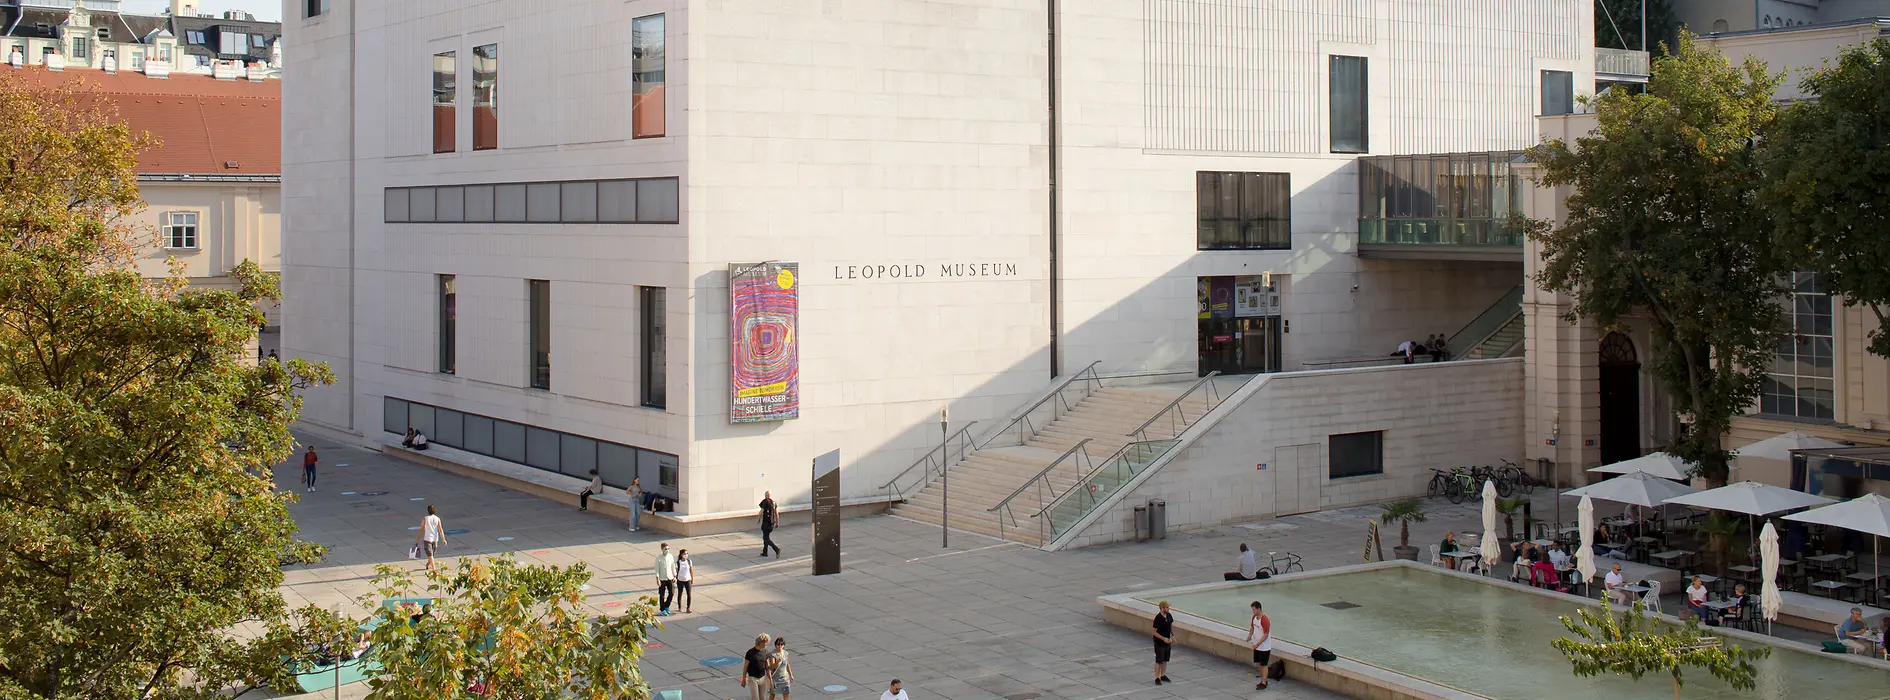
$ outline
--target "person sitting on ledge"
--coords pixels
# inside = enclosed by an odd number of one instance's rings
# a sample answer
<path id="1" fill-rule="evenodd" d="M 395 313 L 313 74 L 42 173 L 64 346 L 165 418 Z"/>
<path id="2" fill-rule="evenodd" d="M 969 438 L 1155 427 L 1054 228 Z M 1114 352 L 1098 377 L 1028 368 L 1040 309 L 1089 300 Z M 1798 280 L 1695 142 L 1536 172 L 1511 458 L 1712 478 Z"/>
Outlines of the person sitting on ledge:
<path id="1" fill-rule="evenodd" d="M 427 449 L 427 439 L 425 435 L 416 429 L 409 428 L 405 437 L 402 443 L 403 446 L 418 451 L 423 451 Z"/>
<path id="2" fill-rule="evenodd" d="M 1254 552 L 1244 543 L 1239 545 L 1239 554 L 1237 560 L 1237 571 L 1226 572 L 1223 579 L 1227 581 L 1244 580 L 1252 580 L 1256 578 L 1259 569 Z"/>

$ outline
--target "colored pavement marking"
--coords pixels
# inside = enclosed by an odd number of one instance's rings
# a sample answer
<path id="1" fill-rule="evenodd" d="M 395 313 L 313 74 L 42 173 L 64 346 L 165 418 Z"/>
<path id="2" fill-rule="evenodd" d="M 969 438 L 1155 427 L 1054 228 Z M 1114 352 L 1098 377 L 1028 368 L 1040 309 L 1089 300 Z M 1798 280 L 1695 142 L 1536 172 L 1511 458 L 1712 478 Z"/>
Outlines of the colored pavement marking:
<path id="1" fill-rule="evenodd" d="M 545 555 L 551 552 L 548 550 L 536 550 L 531 552 L 531 554 L 536 555 Z"/>
<path id="2" fill-rule="evenodd" d="M 508 541 L 512 541 L 514 538 L 510 536 L 497 537 L 496 540 L 501 542 Z"/>
<path id="3" fill-rule="evenodd" d="M 446 534 L 451 535 L 463 535 L 472 532 L 468 529 L 458 528 L 460 529 L 450 529 L 446 531 Z"/>
<path id="4" fill-rule="evenodd" d="M 706 625 L 698 628 L 698 631 L 703 632 L 712 632 L 719 631 L 720 627 L 713 625 Z"/>
<path id="5" fill-rule="evenodd" d="M 848 690 L 848 686 L 835 684 L 833 685 L 828 685 L 821 688 L 824 692 L 833 693 L 843 692 Z"/>
<path id="6" fill-rule="evenodd" d="M 619 602 L 610 602 L 602 605 L 603 608 L 618 608 L 623 606 L 623 603 Z"/>
<path id="7" fill-rule="evenodd" d="M 742 659 L 730 656 L 718 656 L 704 659 L 699 662 L 702 666 L 714 668 L 731 666 L 742 663 Z"/>
<path id="8" fill-rule="evenodd" d="M 423 497 L 413 497 L 408 499 L 410 500 L 408 501 L 422 501 L 426 499 Z"/>
<path id="9" fill-rule="evenodd" d="M 357 493 L 353 491 L 345 491 L 347 492 L 343 492 L 339 495 L 354 495 Z"/>
<path id="10" fill-rule="evenodd" d="M 418 526 L 413 526 L 406 528 L 410 531 L 415 531 L 420 529 L 420 527 Z"/>
<path id="11" fill-rule="evenodd" d="M 360 495 L 369 497 L 385 495 L 389 492 L 386 491 L 368 491 L 360 494 Z"/>
<path id="12" fill-rule="evenodd" d="M 666 644 L 659 642 L 650 642 L 645 645 L 646 648 L 657 649 L 666 648 Z"/>

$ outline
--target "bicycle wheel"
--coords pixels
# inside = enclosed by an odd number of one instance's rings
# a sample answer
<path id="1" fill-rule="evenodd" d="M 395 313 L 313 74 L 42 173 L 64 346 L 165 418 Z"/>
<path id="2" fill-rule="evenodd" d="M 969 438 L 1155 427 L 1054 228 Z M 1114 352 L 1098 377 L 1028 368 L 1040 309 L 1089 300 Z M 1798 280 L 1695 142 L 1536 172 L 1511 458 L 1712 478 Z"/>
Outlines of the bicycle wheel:
<path id="1" fill-rule="evenodd" d="M 1285 570 L 1289 573 L 1297 571 L 1303 572 L 1304 568 L 1297 560 L 1286 565 Z"/>
<path id="2" fill-rule="evenodd" d="M 1433 476 L 1428 486 L 1427 495 L 1428 498 L 1436 498 L 1443 494 L 1445 486 L 1445 481 L 1441 474 Z"/>
<path id="3" fill-rule="evenodd" d="M 1445 486 L 1445 496 L 1452 504 L 1461 504 L 1464 500 L 1464 490 L 1460 482 L 1456 480 L 1452 480 Z"/>
<path id="4" fill-rule="evenodd" d="M 1521 473 L 1519 469 L 1516 478 L 1517 487 L 1524 495 L 1532 494 L 1536 486 L 1535 480 L 1525 473 Z"/>
<path id="5" fill-rule="evenodd" d="M 1500 497 L 1507 498 L 1513 495 L 1515 488 L 1515 483 L 1506 477 L 1500 477 L 1495 480 L 1497 492 Z"/>

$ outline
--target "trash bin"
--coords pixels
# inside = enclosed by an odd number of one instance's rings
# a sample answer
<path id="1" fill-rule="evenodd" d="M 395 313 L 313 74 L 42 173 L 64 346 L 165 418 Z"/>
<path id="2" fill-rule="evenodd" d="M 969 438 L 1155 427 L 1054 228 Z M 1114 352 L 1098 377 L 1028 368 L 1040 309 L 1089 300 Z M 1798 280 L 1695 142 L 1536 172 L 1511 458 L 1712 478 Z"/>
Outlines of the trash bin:
<path id="1" fill-rule="evenodd" d="M 1149 512 L 1147 506 L 1137 506 L 1133 508 L 1134 526 L 1134 539 L 1139 541 L 1148 539 L 1147 533 L 1149 532 Z"/>
<path id="2" fill-rule="evenodd" d="M 1165 511 L 1165 499 L 1149 499 L 1147 507 L 1149 527 L 1148 531 L 1150 539 L 1165 539 L 1166 522 Z"/>

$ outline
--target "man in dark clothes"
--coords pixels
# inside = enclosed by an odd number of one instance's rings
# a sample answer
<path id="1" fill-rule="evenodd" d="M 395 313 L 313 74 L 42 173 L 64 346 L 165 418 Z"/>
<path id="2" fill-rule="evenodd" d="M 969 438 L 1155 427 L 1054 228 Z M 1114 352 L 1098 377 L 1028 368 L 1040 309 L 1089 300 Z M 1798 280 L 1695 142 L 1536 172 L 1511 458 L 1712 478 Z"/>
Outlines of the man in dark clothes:
<path id="1" fill-rule="evenodd" d="M 1158 614 L 1153 618 L 1153 639 L 1155 658 L 1154 668 L 1155 674 L 1155 685 L 1173 681 L 1166 676 L 1165 668 L 1171 657 L 1174 640 L 1173 631 L 1174 622 L 1168 601 L 1160 601 Z"/>
<path id="2" fill-rule="evenodd" d="M 760 513 L 760 524 L 763 541 L 763 548 L 760 557 L 767 558 L 770 547 L 774 550 L 777 560 L 781 553 L 780 548 L 771 540 L 771 534 L 778 524 L 778 510 L 770 492 L 764 492 L 764 499 L 759 503 Z"/>

